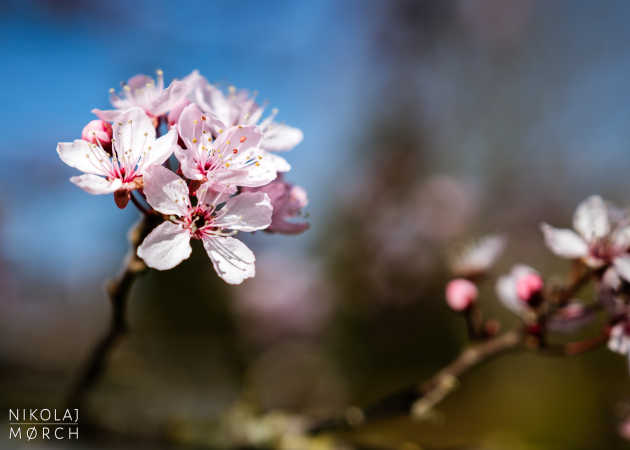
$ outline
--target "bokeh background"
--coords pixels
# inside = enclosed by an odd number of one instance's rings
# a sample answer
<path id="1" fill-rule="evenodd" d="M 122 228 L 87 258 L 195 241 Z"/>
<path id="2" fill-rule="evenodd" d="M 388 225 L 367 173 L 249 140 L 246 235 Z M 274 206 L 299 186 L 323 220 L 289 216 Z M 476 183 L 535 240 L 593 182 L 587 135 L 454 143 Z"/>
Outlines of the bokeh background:
<path id="1" fill-rule="evenodd" d="M 56 157 L 56 142 L 76 139 L 94 107 L 107 108 L 107 90 L 134 74 L 163 69 L 168 80 L 197 69 L 211 81 L 250 89 L 280 112 L 277 118 L 303 130 L 305 141 L 287 156 L 293 167 L 288 179 L 308 189 L 310 231 L 300 236 L 255 235 L 247 241 L 258 253 L 258 277 L 234 289 L 219 282 L 200 246 L 191 259 L 170 272 L 146 274 L 133 289 L 130 304 L 131 334 L 117 347 L 104 380 L 90 397 L 89 406 L 114 436 L 133 436 L 134 444 L 120 437 L 110 442 L 82 439 L 74 448 L 173 448 L 214 445 L 213 428 L 223 411 L 239 404 L 261 411 L 281 410 L 314 416 L 341 413 L 348 404 L 364 404 L 428 376 L 456 356 L 466 341 L 464 324 L 444 305 L 442 289 L 449 276 L 445 262 L 455 247 L 489 232 L 504 232 L 510 243 L 496 270 L 498 274 L 521 260 L 549 273 L 561 274 L 568 266 L 546 252 L 537 228 L 540 220 L 567 226 L 576 203 L 597 192 L 626 207 L 629 203 L 630 122 L 630 4 L 623 1 L 448 0 L 444 1 L 168 1 L 6 0 L 0 4 L 0 156 L 0 407 L 57 407 L 89 351 L 106 327 L 109 309 L 102 287 L 105 279 L 115 274 L 126 251 L 126 231 L 138 216 L 131 207 L 119 212 L 109 196 L 89 196 L 67 181 L 75 173 Z M 626 359 L 602 349 L 573 359 L 558 359 L 527 353 L 503 357 L 468 375 L 457 392 L 424 421 L 401 418 L 374 423 L 346 437 L 356 448 L 607 449 L 629 448 L 617 431 L 630 399 Z M 517 321 L 496 302 L 490 281 L 483 286 L 483 307 L 508 327 Z M 19 448 L 19 443 L 1 440 L 0 448 Z"/>

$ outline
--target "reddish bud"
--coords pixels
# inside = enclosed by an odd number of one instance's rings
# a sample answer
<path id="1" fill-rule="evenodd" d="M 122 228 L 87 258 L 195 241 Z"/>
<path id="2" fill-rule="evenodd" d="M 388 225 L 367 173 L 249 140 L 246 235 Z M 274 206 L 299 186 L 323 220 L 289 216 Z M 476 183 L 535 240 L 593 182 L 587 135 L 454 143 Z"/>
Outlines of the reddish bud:
<path id="1" fill-rule="evenodd" d="M 529 303 L 542 291 L 543 285 L 543 280 L 538 274 L 534 273 L 529 273 L 519 278 L 516 282 L 516 289 L 518 297 L 523 301 Z"/>
<path id="2" fill-rule="evenodd" d="M 93 144 L 97 144 L 99 142 L 104 148 L 111 146 L 112 132 L 112 126 L 107 122 L 99 119 L 90 121 L 83 129 L 81 137 L 84 140 Z"/>
<path id="3" fill-rule="evenodd" d="M 456 279 L 449 282 L 446 287 L 446 301 L 450 308 L 456 311 L 463 311 L 469 308 L 476 300 L 478 296 L 478 290 L 475 284 L 466 279 L 460 279 Z"/>

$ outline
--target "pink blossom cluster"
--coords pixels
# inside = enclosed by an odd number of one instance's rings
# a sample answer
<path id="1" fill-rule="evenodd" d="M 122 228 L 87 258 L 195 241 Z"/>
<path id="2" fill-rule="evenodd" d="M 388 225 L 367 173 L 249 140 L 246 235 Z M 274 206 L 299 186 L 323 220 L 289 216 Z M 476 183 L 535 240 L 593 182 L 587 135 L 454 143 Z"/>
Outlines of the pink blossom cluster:
<path id="1" fill-rule="evenodd" d="M 264 231 L 293 234 L 299 233 L 309 228 L 307 223 L 296 220 L 308 202 L 305 190 L 284 180 L 284 174 L 292 168 L 278 152 L 290 150 L 303 141 L 301 130 L 275 121 L 277 110 L 263 118 L 264 110 L 248 92 L 230 87 L 227 93 L 210 83 L 196 71 L 180 80 L 174 80 L 165 88 L 162 70 L 157 70 L 157 79 L 137 74 L 122 85 L 122 92 L 110 91 L 111 110 L 92 110 L 98 119 L 90 121 L 84 128 L 80 139 L 58 143 L 57 151 L 62 161 L 84 173 L 69 180 L 90 194 L 112 194 L 119 208 L 125 208 L 130 200 L 145 213 L 162 218 L 162 222 L 147 236 L 136 251 L 149 267 L 161 270 L 171 269 L 191 255 L 191 238 L 201 241 L 218 275 L 230 284 L 237 284 L 255 275 L 255 256 L 247 246 L 235 237 L 238 232 Z"/>
<path id="2" fill-rule="evenodd" d="M 504 306 L 517 315 L 524 323 L 524 332 L 535 338 L 539 347 L 550 347 L 549 336 L 552 332 L 570 333 L 595 322 L 596 317 L 605 317 L 599 336 L 583 342 L 573 342 L 563 350 L 571 354 L 590 348 L 595 343 L 607 343 L 608 348 L 630 359 L 630 222 L 630 214 L 605 201 L 599 196 L 591 196 L 578 205 L 573 217 L 573 229 L 554 227 L 545 223 L 540 226 L 546 246 L 556 255 L 574 261 L 568 282 L 563 285 L 554 284 L 535 269 L 523 264 L 516 264 L 508 274 L 499 277 L 495 286 L 497 296 Z M 504 244 L 498 237 L 488 237 L 469 249 L 454 261 L 451 268 L 456 277 L 447 284 L 445 294 L 447 303 L 452 310 L 469 313 L 478 306 L 479 284 L 483 282 L 502 250 Z M 593 291 L 594 299 L 578 298 L 579 294 L 589 295 Z M 583 289 L 590 284 L 594 286 L 593 290 Z"/>

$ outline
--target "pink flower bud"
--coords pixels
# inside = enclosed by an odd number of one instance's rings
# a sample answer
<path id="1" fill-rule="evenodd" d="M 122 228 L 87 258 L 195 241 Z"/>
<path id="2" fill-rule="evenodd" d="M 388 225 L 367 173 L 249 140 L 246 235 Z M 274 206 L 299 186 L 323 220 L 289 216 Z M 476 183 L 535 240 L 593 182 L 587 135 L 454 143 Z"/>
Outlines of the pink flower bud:
<path id="1" fill-rule="evenodd" d="M 519 278 L 516 282 L 516 289 L 518 297 L 523 301 L 529 303 L 536 295 L 540 293 L 543 287 L 543 280 L 538 274 L 534 273 L 528 273 Z"/>
<path id="2" fill-rule="evenodd" d="M 475 284 L 474 284 L 468 280 L 459 278 L 461 279 L 454 279 L 447 284 L 446 291 L 446 301 L 450 308 L 456 311 L 463 311 L 470 307 L 476 300 L 478 296 L 478 290 Z"/>
<path id="3" fill-rule="evenodd" d="M 111 144 L 112 133 L 112 129 L 111 125 L 107 122 L 99 119 L 90 121 L 83 129 L 82 132 L 82 139 L 93 144 L 97 144 L 97 141 L 100 141 L 101 145 L 105 146 Z"/>

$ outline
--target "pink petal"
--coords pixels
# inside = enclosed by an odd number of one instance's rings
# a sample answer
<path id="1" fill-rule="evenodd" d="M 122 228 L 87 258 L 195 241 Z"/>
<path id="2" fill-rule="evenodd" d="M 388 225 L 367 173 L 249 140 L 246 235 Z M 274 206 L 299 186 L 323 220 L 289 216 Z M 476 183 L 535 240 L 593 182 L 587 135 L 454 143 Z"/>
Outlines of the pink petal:
<path id="1" fill-rule="evenodd" d="M 255 256 L 249 248 L 239 240 L 229 237 L 206 237 L 202 240 L 204 248 L 212 262 L 216 272 L 223 280 L 230 284 L 239 284 L 246 279 L 255 276 Z"/>
<path id="2" fill-rule="evenodd" d="M 149 267 L 159 270 L 167 270 L 176 266 L 181 262 L 189 257 L 192 251 L 190 244 L 190 233 L 180 225 L 169 221 L 165 221 L 149 233 L 137 250 L 137 255 L 144 260 Z"/>
<path id="3" fill-rule="evenodd" d="M 84 140 L 76 140 L 71 143 L 66 143 L 62 142 L 57 145 L 57 152 L 62 161 L 68 165 L 87 173 L 99 175 L 107 175 L 106 168 L 109 160 L 109 156 L 97 146 L 90 144 Z"/>
<path id="4" fill-rule="evenodd" d="M 168 169 L 159 165 L 154 165 L 146 170 L 144 177 L 144 192 L 147 198 L 147 202 L 156 210 L 164 214 L 182 216 L 186 216 L 190 207 L 189 194 L 188 188 L 184 180 Z"/>
<path id="5" fill-rule="evenodd" d="M 216 222 L 217 226 L 223 227 L 234 230 L 246 231 L 250 232 L 267 228 L 271 223 L 271 218 L 273 210 L 270 200 L 267 194 L 260 192 L 255 193 L 242 193 L 229 199 L 224 206 L 219 212 Z"/>
<path id="6" fill-rule="evenodd" d="M 104 194 L 110 194 L 121 188 L 122 184 L 120 179 L 109 180 L 103 177 L 91 174 L 84 174 L 86 175 L 77 176 L 70 178 L 70 181 L 82 189 L 89 193 L 97 195 Z"/>

